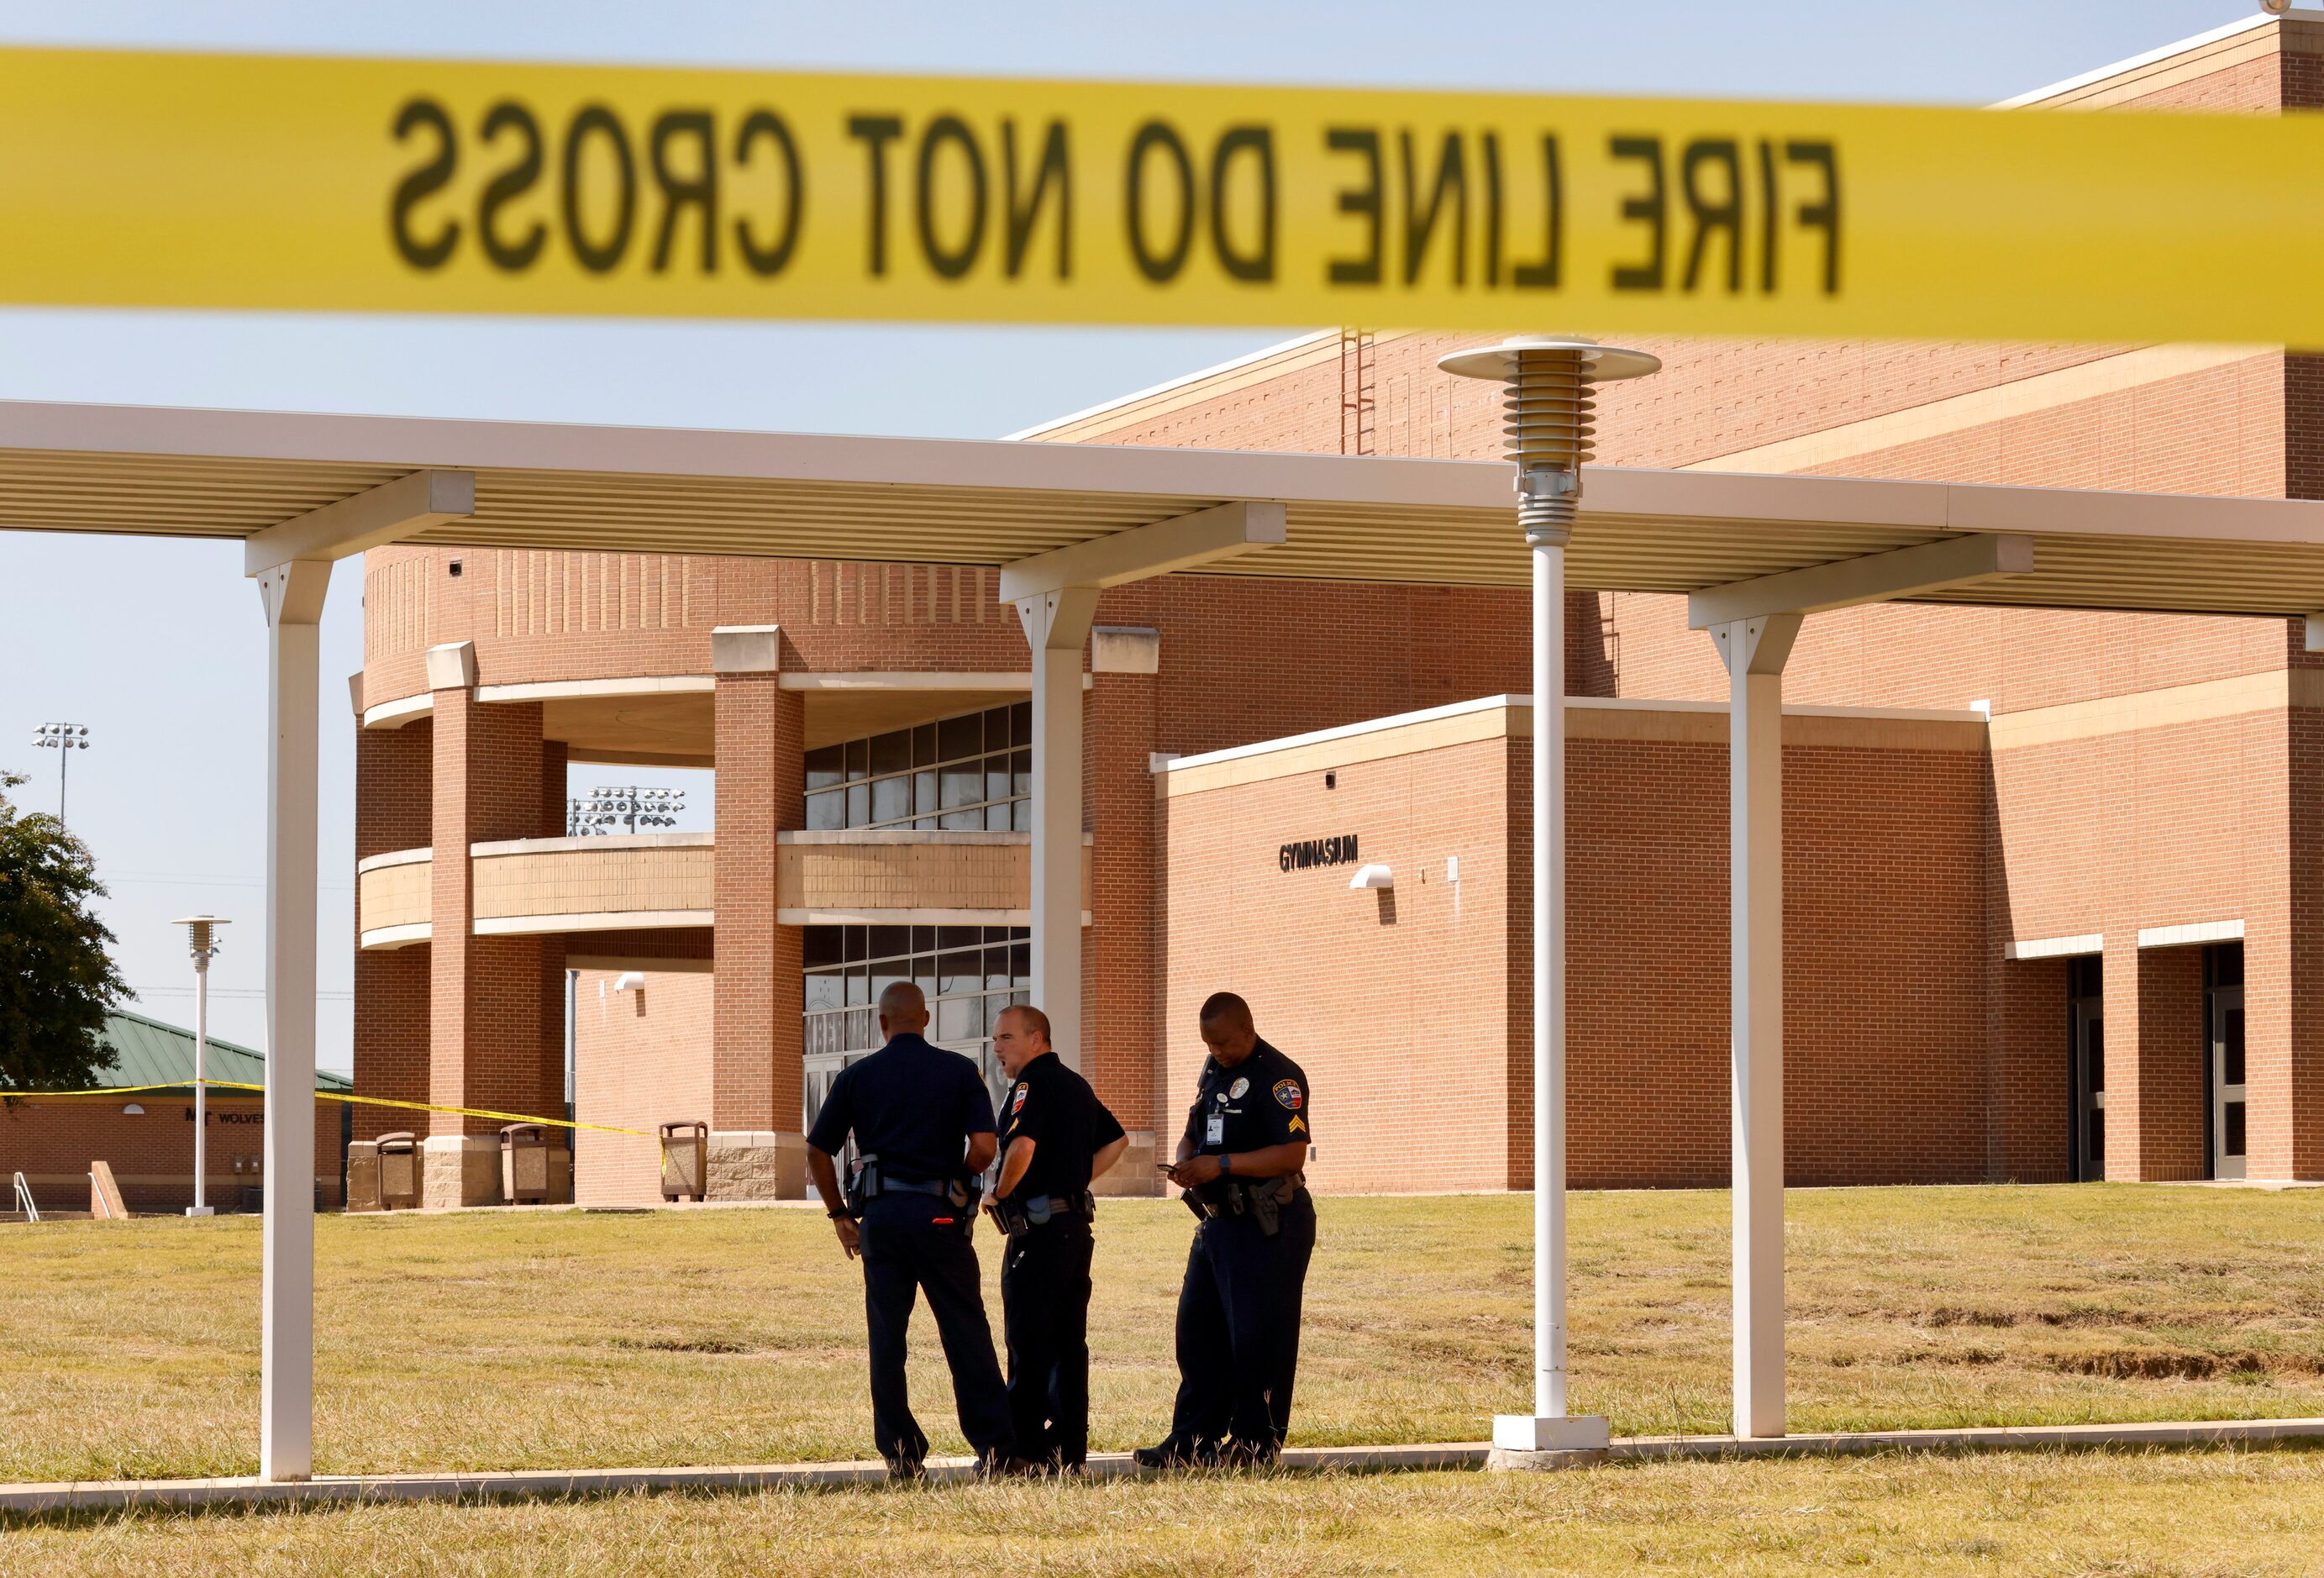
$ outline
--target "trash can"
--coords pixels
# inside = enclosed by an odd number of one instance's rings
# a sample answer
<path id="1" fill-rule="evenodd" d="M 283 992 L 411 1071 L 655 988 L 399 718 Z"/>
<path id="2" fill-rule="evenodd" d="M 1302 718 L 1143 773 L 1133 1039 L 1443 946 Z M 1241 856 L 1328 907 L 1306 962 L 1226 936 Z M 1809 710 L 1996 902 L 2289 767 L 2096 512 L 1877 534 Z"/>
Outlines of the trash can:
<path id="1" fill-rule="evenodd" d="M 420 1149 L 413 1132 L 399 1131 L 381 1135 L 376 1142 L 379 1176 L 379 1203 L 382 1210 L 410 1209 L 420 1206 Z"/>
<path id="2" fill-rule="evenodd" d="M 546 1203 L 551 1198 L 550 1158 L 543 1127 L 539 1123 L 519 1122 L 507 1125 L 500 1130 L 503 1196 L 508 1203 Z"/>
<path id="3" fill-rule="evenodd" d="M 351 1141 L 347 1147 L 345 1210 L 350 1213 L 376 1212 L 382 1209 L 380 1195 L 380 1170 L 377 1141 Z"/>
<path id="4" fill-rule="evenodd" d="M 661 1192 L 666 1202 L 689 1198 L 698 1202 L 706 1198 L 707 1123 L 699 1121 L 664 1122 L 659 1126 L 661 1149 Z"/>

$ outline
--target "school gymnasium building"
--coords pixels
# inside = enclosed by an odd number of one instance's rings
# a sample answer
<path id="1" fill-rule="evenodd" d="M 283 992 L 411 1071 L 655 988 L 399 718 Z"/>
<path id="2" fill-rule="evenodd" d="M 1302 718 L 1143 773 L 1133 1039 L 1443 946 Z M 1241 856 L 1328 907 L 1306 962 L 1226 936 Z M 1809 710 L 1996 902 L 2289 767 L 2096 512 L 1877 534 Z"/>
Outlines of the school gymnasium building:
<path id="1" fill-rule="evenodd" d="M 367 558 L 364 666 L 354 687 L 359 747 L 355 1084 L 362 1094 L 552 1115 L 562 1110 L 569 983 L 577 1118 L 625 1130 L 704 1122 L 713 1199 L 799 1194 L 801 1121 L 840 1066 L 878 1043 L 868 1006 L 894 978 L 929 988 L 937 1040 L 985 1062 L 994 1012 L 1028 992 L 1031 751 L 1028 641 L 992 570 L 948 565 L 390 547 Z M 1897 603 L 1816 615 L 1789 661 L 1784 724 L 1786 1159 L 1794 1185 L 2324 1177 L 2324 668 L 2295 621 Z M 1530 1186 L 1528 599 L 1523 588 L 1282 578 L 1175 573 L 1103 592 L 1084 655 L 1084 1066 L 1136 1140 L 1115 1179 L 1141 1189 L 1171 1144 L 1199 1059 L 1194 1005 L 1222 987 L 1250 998 L 1262 1032 L 1306 1065 L 1322 1112 L 1315 1184 L 1346 1191 Z M 2256 346 L 1857 344 L 1647 341 L 1665 369 L 1600 393 L 1600 465 L 2201 494 L 2324 498 L 2324 360 Z M 1571 1183 L 1582 1186 L 1723 1186 L 1729 1170 L 1727 677 L 1679 595 L 1582 593 L 1567 607 Z M 1022 442 L 1498 459 L 1499 391 L 1438 373 L 1438 356 L 1488 337 L 1328 330 L 1019 435 Z M 2257 17 L 2015 102 L 2258 113 L 2324 106 L 2324 23 Z M 649 781 L 659 767 L 715 769 L 715 831 L 566 837 L 567 768 L 607 782 Z M 452 1118 L 426 1140 L 427 1204 L 496 1200 L 491 1127 Z M 583 1131 L 574 1177 L 584 1202 L 658 1199 L 656 1144 Z M 358 1108 L 358 1139 L 404 1120 Z"/>

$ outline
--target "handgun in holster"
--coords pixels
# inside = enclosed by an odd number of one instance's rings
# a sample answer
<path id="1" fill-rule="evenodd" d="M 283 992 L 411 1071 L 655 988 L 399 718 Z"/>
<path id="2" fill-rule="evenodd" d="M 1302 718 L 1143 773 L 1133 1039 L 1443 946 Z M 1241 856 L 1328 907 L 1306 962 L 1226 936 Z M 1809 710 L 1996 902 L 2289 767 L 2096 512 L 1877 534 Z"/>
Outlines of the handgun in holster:
<path id="1" fill-rule="evenodd" d="M 881 1196 L 884 1187 L 879 1157 L 872 1154 L 860 1154 L 846 1183 L 844 1193 L 846 1208 L 852 1217 L 861 1221 L 869 1202 Z"/>

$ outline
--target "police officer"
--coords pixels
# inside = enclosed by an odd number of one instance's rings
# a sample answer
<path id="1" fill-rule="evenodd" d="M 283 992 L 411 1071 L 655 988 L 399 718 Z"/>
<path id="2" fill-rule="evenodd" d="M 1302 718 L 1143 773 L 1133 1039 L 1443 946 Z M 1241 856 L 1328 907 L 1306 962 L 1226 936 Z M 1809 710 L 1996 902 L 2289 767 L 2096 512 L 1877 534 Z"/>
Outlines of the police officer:
<path id="1" fill-rule="evenodd" d="M 1009 1237 L 1001 1276 L 1010 1407 L 1017 1456 L 1032 1465 L 1068 1473 L 1081 1472 L 1087 1453 L 1089 1356 L 1086 1338 L 1094 1205 L 1090 1183 L 1114 1165 L 1129 1143 L 1123 1129 L 1085 1081 L 1050 1048 L 1048 1017 L 1038 1008 L 1019 1004 L 1004 1010 L 994 1029 L 994 1048 L 1004 1071 L 1014 1082 L 1003 1100 L 1001 1169 L 990 1208 Z"/>
<path id="2" fill-rule="evenodd" d="M 924 1040 L 929 1013 L 921 990 L 908 982 L 890 984 L 879 998 L 878 1017 L 887 1044 L 839 1074 L 807 1136 L 809 1169 L 846 1254 L 863 1260 L 874 1435 L 893 1478 L 920 1478 L 928 1444 L 909 1408 L 905 1365 L 907 1329 L 918 1290 L 927 1294 L 951 1372 L 960 1426 L 985 1473 L 1012 1469 L 1008 1403 L 982 1301 L 979 1266 L 971 1238 L 975 1211 L 971 1182 L 989 1166 L 998 1150 L 990 1098 L 975 1064 Z M 834 1160 L 853 1133 L 859 1158 L 855 1199 L 844 1199 Z"/>
<path id="3" fill-rule="evenodd" d="M 1215 1463 L 1250 1465 L 1272 1463 L 1288 1433 L 1305 1281 L 1317 1223 L 1302 1171 L 1313 1137 L 1308 1081 L 1297 1065 L 1256 1035 L 1249 1005 L 1237 994 L 1221 992 L 1204 1001 L 1200 1032 L 1209 1052 L 1169 1177 L 1201 1219 L 1185 1274 L 1176 1317 L 1176 1355 L 1181 1376 L 1169 1436 L 1135 1454 L 1141 1467 Z"/>

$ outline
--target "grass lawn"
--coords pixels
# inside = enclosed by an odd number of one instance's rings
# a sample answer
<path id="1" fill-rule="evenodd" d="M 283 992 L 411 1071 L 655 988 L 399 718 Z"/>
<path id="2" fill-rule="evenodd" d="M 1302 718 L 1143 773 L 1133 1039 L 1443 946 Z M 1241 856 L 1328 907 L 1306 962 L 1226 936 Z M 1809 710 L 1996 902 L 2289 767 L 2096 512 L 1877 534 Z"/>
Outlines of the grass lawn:
<path id="1" fill-rule="evenodd" d="M 719 1573 L 990 1578 L 996 1573 L 1185 1575 L 1253 1573 L 1277 1578 L 1384 1574 L 1778 1574 L 1873 1572 L 1901 1578 L 2043 1574 L 2155 1578 L 2314 1574 L 2324 1546 L 2324 1451 L 2211 1451 L 2132 1454 L 2031 1454 L 1635 1465 L 1556 1475 L 1417 1474 L 1355 1479 L 1237 1478 L 711 1497 L 627 1498 L 577 1503 L 448 1507 L 382 1505 L 314 1512 L 124 1517 L 0 1526 L 0 1573 L 169 1573 L 190 1578 L 378 1573 L 685 1575 Z"/>
<path id="2" fill-rule="evenodd" d="M 788 1462 L 869 1455 L 859 1276 L 810 1211 L 325 1218 L 318 1225 L 318 1471 Z M 1797 1429 L 2324 1414 L 2324 1193 L 2092 1186 L 1800 1192 L 1789 1203 L 1791 1421 Z M 2182 1546 L 2200 1569 L 2205 1534 L 2264 1530 L 2236 1508 L 2324 1506 L 2324 1457 L 2280 1453 L 1606 1471 L 1563 1488 L 1452 1476 L 1351 1482 L 1324 1494 L 1250 1482 L 1176 1511 L 1167 1487 L 1088 1487 L 1052 1502 L 1023 1489 L 916 1499 L 662 1500 L 623 1513 L 643 1529 L 713 1528 L 788 1553 L 807 1525 L 857 1527 L 899 1570 L 945 1506 L 987 1534 L 1017 1516 L 1054 1519 L 1091 1545 L 1076 1571 L 1120 1571 L 1103 1520 L 1181 1521 L 1190 1552 L 1231 1537 L 1291 1544 L 1281 1573 L 1366 1571 L 1346 1530 L 1439 1523 L 1481 1572 L 1531 1564 L 1542 1525 L 1572 1526 L 1604 1552 L 1683 1548 L 1667 1525 L 1698 1496 L 1724 1508 L 1702 1527 L 1706 1551 L 1775 1551 L 1827 1520 L 1884 1549 L 1900 1486 L 1932 1505 L 2022 1496 L 2028 1518 L 2160 1518 L 2172 1496 L 2211 1486 Z M 254 1218 L 0 1227 L 0 1481 L 249 1473 L 256 1467 L 259 1228 Z M 1492 1414 L 1529 1401 L 1530 1203 L 1524 1196 L 1323 1199 L 1293 1438 L 1310 1444 L 1478 1439 Z M 1613 1193 L 1572 1198 L 1575 1406 L 1611 1415 L 1617 1434 L 1727 1427 L 1727 1197 L 1714 1193 Z M 1122 1202 L 1102 1212 L 1093 1339 L 1095 1443 L 1121 1448 L 1161 1435 L 1173 1385 L 1170 1313 L 1192 1220 L 1175 1203 Z M 223 1530 L 263 1568 L 296 1527 L 351 1540 L 389 1526 L 569 1549 L 604 1536 L 606 1508 L 348 1512 L 135 1525 L 117 1537 L 161 1570 L 172 1529 Z M 961 1451 L 929 1324 L 917 1327 L 915 1398 L 938 1452 Z M 0 1569 L 25 1548 L 20 1530 L 0 1540 Z M 1148 1570 L 1176 1556 L 1147 1545 Z"/>

